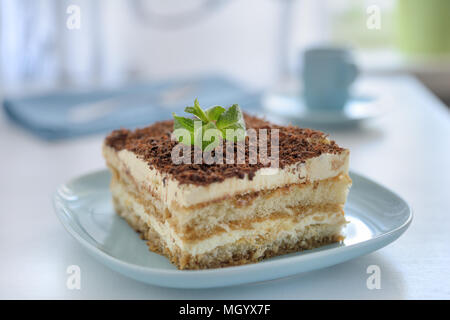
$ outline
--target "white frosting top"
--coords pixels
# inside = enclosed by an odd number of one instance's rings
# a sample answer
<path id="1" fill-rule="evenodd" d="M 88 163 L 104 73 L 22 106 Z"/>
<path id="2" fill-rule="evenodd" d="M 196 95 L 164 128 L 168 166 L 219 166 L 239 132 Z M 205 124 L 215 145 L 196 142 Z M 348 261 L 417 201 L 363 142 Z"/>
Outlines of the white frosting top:
<path id="1" fill-rule="evenodd" d="M 188 207 L 200 203 L 235 195 L 276 188 L 295 183 L 313 182 L 337 176 L 342 173 L 347 173 L 349 165 L 349 151 L 347 150 L 339 154 L 322 154 L 321 156 L 309 159 L 304 163 L 298 163 L 278 169 L 259 169 L 251 180 L 246 177 L 242 179 L 235 177 L 226 179 L 221 182 L 217 182 L 206 185 L 182 184 L 168 175 L 150 167 L 147 163 L 132 152 L 125 149 L 118 151 L 105 145 L 103 151 L 106 159 L 119 170 L 128 170 L 135 180 L 144 190 L 148 190 L 167 204 L 169 208 L 174 205 Z"/>

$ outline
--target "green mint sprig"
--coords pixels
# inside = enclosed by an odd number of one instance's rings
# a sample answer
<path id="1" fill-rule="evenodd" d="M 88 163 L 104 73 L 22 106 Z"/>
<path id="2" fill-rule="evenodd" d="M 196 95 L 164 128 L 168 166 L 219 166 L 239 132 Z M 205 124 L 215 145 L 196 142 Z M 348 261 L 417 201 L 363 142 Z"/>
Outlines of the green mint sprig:
<path id="1" fill-rule="evenodd" d="M 234 142 L 243 140 L 245 137 L 245 123 L 242 112 L 238 104 L 234 104 L 227 109 L 220 106 L 214 106 L 204 110 L 201 108 L 197 99 L 195 99 L 194 106 L 189 106 L 185 108 L 185 112 L 194 115 L 193 119 L 179 116 L 172 112 L 174 119 L 174 132 L 177 137 L 178 141 L 187 145 L 192 145 L 201 146 L 202 150 L 210 150 L 216 147 L 220 142 L 219 137 L 224 140 L 234 140 Z M 189 139 L 184 135 L 179 135 L 177 129 L 185 129 L 189 134 Z"/>

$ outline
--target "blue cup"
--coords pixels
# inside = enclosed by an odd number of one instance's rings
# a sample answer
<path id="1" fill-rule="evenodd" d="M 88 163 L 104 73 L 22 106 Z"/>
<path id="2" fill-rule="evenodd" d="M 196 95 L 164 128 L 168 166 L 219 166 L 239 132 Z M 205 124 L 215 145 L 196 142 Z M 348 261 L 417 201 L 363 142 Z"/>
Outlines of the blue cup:
<path id="1" fill-rule="evenodd" d="M 358 70 L 351 55 L 350 51 L 343 48 L 325 47 L 309 49 L 304 52 L 304 64 L 302 73 L 303 83 L 304 97 L 307 107 L 313 111 L 341 111 L 344 107 L 349 98 L 349 90 L 351 85 L 358 75 Z"/>

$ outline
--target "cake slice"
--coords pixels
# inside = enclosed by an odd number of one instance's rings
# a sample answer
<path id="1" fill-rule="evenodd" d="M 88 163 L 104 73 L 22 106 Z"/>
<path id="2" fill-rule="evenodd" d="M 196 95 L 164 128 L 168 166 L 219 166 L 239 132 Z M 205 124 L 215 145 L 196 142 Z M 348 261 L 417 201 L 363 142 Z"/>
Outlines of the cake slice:
<path id="1" fill-rule="evenodd" d="M 147 240 L 150 250 L 164 255 L 180 269 L 198 269 L 222 267 L 256 262 L 266 258 L 312 248 L 343 240 L 341 232 L 346 223 L 343 209 L 351 182 L 348 175 L 349 151 L 339 146 L 322 132 L 290 126 L 278 126 L 258 118 L 244 115 L 246 129 L 277 129 L 279 138 L 278 169 L 268 174 L 269 164 L 258 162 L 254 165 L 248 162 L 249 153 L 246 148 L 245 163 L 225 164 L 174 164 L 171 158 L 171 151 L 179 142 L 170 139 L 174 128 L 174 121 L 158 122 L 148 127 L 131 131 L 123 129 L 114 131 L 104 140 L 103 152 L 106 162 L 112 173 L 111 189 L 114 206 L 118 214 L 122 217 Z M 248 147 L 250 139 L 246 138 L 244 146 Z"/>

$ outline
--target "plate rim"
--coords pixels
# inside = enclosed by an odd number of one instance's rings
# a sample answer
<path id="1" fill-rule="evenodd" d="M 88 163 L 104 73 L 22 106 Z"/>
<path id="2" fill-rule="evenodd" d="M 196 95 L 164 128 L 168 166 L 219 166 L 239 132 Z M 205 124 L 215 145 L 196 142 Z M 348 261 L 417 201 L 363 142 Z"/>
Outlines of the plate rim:
<path id="1" fill-rule="evenodd" d="M 381 108 L 382 100 L 380 97 L 376 97 L 370 96 L 367 103 L 379 106 L 373 110 L 378 109 L 378 112 L 361 115 L 351 117 L 344 112 L 332 110 L 334 111 L 320 110 L 312 111 L 305 108 L 304 112 L 300 115 L 289 114 L 289 115 L 277 111 L 273 108 L 269 106 L 268 101 L 272 98 L 280 98 L 286 97 L 292 99 L 298 96 L 291 93 L 267 93 L 262 98 L 262 106 L 264 110 L 279 118 L 286 119 L 295 119 L 295 121 L 319 125 L 342 125 L 362 122 L 379 118 L 383 116 L 386 112 L 386 108 Z M 351 95 L 349 100 L 353 100 L 358 98 L 358 95 Z"/>
<path id="2" fill-rule="evenodd" d="M 408 217 L 404 222 L 395 228 L 386 232 L 364 241 L 314 252 L 307 255 L 296 255 L 280 259 L 266 261 L 263 263 L 254 263 L 223 268 L 192 270 L 164 269 L 138 265 L 124 261 L 105 252 L 88 241 L 69 224 L 68 219 L 73 219 L 74 212 L 64 204 L 64 199 L 60 196 L 59 191 L 63 188 L 83 178 L 107 173 L 108 169 L 100 169 L 79 176 L 71 179 L 67 182 L 58 186 L 52 197 L 54 210 L 56 215 L 66 231 L 74 238 L 92 255 L 96 255 L 109 262 L 108 267 L 123 274 L 123 273 L 116 269 L 111 267 L 111 263 L 120 268 L 131 269 L 136 272 L 147 275 L 160 275 L 176 277 L 182 277 L 188 275 L 207 275 L 211 276 L 216 275 L 234 275 L 257 269 L 261 270 L 268 269 L 277 268 L 287 263 L 305 262 L 322 258 L 326 256 L 330 255 L 330 249 L 334 256 L 339 256 L 346 252 L 355 250 L 355 247 L 372 246 L 377 248 L 365 252 L 365 254 L 375 251 L 393 242 L 403 234 L 409 227 L 413 219 L 413 212 L 412 208 L 406 200 L 395 192 L 379 183 L 352 170 L 350 170 L 349 174 L 373 184 L 389 192 L 405 204 Z M 241 283 L 252 283 L 257 281 L 245 281 Z M 186 288 L 193 288 L 196 286 L 183 286 Z M 307 272 L 307 270 L 298 272 L 292 274 Z M 136 279 L 135 277 L 126 274 L 126 276 Z M 214 285 L 210 287 L 219 287 L 222 285 Z M 385 243 L 381 240 L 388 240 L 393 239 Z M 155 282 L 150 282 L 156 285 L 162 285 Z M 337 264 L 342 262 L 329 264 L 329 266 Z M 341 262 L 354 258 L 352 257 Z M 176 287 L 172 286 L 167 285 L 167 287 Z M 199 286 L 199 288 L 208 286 Z M 276 277 L 271 279 L 282 278 Z"/>

